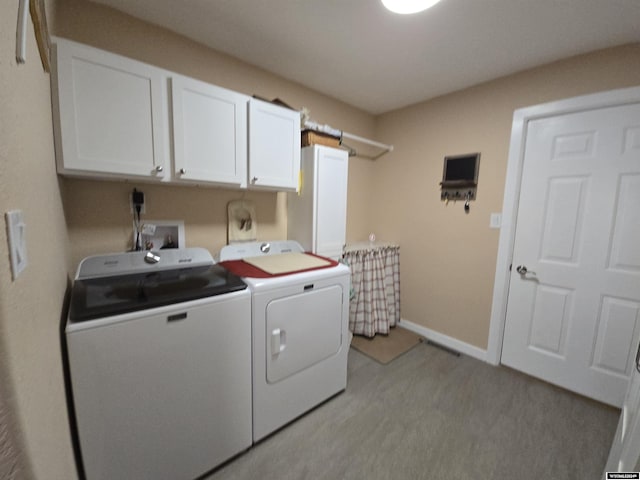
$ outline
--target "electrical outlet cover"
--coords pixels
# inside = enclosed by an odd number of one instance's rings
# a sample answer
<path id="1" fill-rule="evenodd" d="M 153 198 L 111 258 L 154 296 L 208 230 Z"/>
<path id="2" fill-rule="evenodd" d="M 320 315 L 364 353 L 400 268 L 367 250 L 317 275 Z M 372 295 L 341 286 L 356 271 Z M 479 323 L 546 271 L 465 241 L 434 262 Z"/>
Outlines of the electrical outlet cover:
<path id="1" fill-rule="evenodd" d="M 14 210 L 6 213 L 5 215 L 7 227 L 7 236 L 9 247 L 13 279 L 15 280 L 19 275 L 27 266 L 26 228 L 23 217 L 22 211 L 18 210 Z"/>

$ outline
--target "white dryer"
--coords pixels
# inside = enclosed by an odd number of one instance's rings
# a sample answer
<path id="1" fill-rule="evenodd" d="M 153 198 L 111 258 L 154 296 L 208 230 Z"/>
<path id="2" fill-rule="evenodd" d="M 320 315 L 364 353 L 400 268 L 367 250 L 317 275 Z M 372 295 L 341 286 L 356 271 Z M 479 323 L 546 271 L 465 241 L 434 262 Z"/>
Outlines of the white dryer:
<path id="1" fill-rule="evenodd" d="M 324 260 L 324 266 L 307 268 L 302 262 L 303 271 L 296 270 L 296 264 L 290 264 L 293 271 L 273 275 L 247 263 L 262 256 L 283 255 L 273 260 L 285 259 L 286 254 L 304 254 L 302 247 L 295 241 L 280 241 L 268 243 L 253 243 L 225 246 L 220 253 L 221 264 L 235 274 L 241 276 L 252 292 L 253 424 L 253 441 L 258 441 L 334 395 L 344 390 L 347 383 L 347 359 L 349 346 L 348 311 L 350 276 L 349 268 L 332 260 L 307 254 L 314 258 Z"/>

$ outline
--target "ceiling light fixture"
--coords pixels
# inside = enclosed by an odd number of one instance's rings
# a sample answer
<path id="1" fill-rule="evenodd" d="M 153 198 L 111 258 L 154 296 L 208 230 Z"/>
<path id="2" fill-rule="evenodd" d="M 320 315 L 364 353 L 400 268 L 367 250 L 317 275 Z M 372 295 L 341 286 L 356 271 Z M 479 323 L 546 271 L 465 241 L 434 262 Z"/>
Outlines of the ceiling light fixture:
<path id="1" fill-rule="evenodd" d="M 381 0 L 384 6 L 389 10 L 395 13 L 402 14 L 411 14 L 420 12 L 429 8 L 436 4 L 441 0 Z"/>

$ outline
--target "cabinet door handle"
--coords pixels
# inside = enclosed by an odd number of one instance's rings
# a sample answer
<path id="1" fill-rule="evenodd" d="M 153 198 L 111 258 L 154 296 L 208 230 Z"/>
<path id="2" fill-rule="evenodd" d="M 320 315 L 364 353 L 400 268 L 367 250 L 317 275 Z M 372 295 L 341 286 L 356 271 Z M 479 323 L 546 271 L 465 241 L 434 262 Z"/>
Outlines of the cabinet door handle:
<path id="1" fill-rule="evenodd" d="M 157 172 L 161 172 L 163 171 L 163 167 L 162 165 L 158 165 L 158 167 L 157 165 L 155 169 L 156 171 Z"/>
<path id="2" fill-rule="evenodd" d="M 252 176 L 251 183 L 254 184 L 258 181 L 258 178 L 254 176 L 253 178 Z"/>
<path id="3" fill-rule="evenodd" d="M 180 170 L 180 174 L 186 174 L 186 170 L 185 168 L 181 168 Z"/>

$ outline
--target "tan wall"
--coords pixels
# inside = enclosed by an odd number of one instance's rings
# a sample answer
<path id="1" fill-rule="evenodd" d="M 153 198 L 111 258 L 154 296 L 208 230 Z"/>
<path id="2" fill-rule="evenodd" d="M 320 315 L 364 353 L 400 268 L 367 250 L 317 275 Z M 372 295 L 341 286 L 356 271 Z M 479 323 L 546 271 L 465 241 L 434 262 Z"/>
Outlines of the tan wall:
<path id="1" fill-rule="evenodd" d="M 184 37 L 140 21 L 115 10 L 82 0 L 60 0 L 54 33 L 59 36 L 117 53 L 249 95 L 255 94 L 267 98 L 280 98 L 296 108 L 308 107 L 313 119 L 371 139 L 375 124 L 372 116 L 308 89 L 200 45 Z M 158 220 L 184 220 L 187 246 L 204 246 L 216 253 L 226 242 L 226 206 L 229 201 L 240 197 L 242 192 L 224 189 L 152 186 L 77 180 L 66 180 L 68 196 L 64 199 L 72 248 L 72 269 L 87 254 L 123 250 L 129 246 L 131 231 L 131 218 L 128 205 L 128 193 L 135 186 L 145 192 L 149 203 L 146 218 Z M 367 207 L 373 164 L 367 160 L 352 158 L 349 171 L 348 228 L 347 235 L 350 240 L 358 240 L 368 236 Z M 260 239 L 286 239 L 286 195 L 271 193 L 248 193 L 246 198 L 258 200 L 258 235 Z"/>
<path id="2" fill-rule="evenodd" d="M 640 50 L 638 46 L 616 49 L 572 59 L 381 116 L 378 123 L 367 114 L 198 45 L 186 39 L 103 7 L 80 0 L 60 0 L 46 3 L 57 7 L 55 20 L 48 11 L 54 33 L 249 94 L 283 98 L 295 107 L 308 106 L 314 119 L 360 135 L 395 144 L 397 150 L 374 162 L 353 158 L 350 166 L 348 238 L 358 241 L 374 230 L 381 239 L 399 241 L 402 246 L 403 318 L 485 348 L 498 233 L 488 229 L 489 213 L 501 210 L 511 116 L 515 108 L 556 98 L 640 83 Z M 0 203 L 3 212 L 15 208 L 23 209 L 27 224 L 29 267 L 15 283 L 10 277 L 5 229 L 0 227 L 0 399 L 0 478 L 75 479 L 63 387 L 59 332 L 68 272 L 86 254 L 125 249 L 130 241 L 131 220 L 126 199 L 134 184 L 64 179 L 58 182 L 54 167 L 48 76 L 41 71 L 31 29 L 27 65 L 15 66 L 13 55 L 17 1 L 0 5 L 1 32 L 0 61 Z M 140 185 L 148 197 L 148 218 L 186 220 L 188 245 L 203 245 L 215 251 L 225 242 L 225 204 L 240 194 L 231 190 Z M 459 204 L 446 207 L 439 201 L 438 188 L 444 154 L 482 151 L 478 197 L 467 217 Z M 246 197 L 257 200 L 261 237 L 281 236 L 287 230 L 283 195 L 249 192 Z"/>
<path id="3" fill-rule="evenodd" d="M 129 204 L 129 195 L 134 186 L 145 193 L 146 214 L 142 216 L 143 220 L 185 220 L 185 246 L 202 246 L 216 254 L 226 243 L 226 230 L 227 204 L 229 200 L 242 198 L 242 192 L 232 190 L 118 182 L 109 182 L 66 179 L 64 203 L 70 237 L 73 242 L 73 268 L 86 256 L 98 253 L 122 251 L 132 247 L 132 217 Z M 273 239 L 286 238 L 286 195 L 263 192 L 247 192 L 243 198 L 254 201 L 258 223 L 258 236 L 262 239 Z"/>
<path id="4" fill-rule="evenodd" d="M 68 243 L 61 199 L 55 168 L 50 102 L 49 76 L 43 72 L 35 42 L 32 25 L 29 21 L 27 64 L 15 65 L 15 37 L 18 2 L 0 2 L 0 204 L 2 213 L 14 209 L 22 209 L 26 223 L 28 266 L 14 282 L 11 278 L 5 226 L 0 229 L 0 479 L 74 479 L 76 475 L 71 446 L 61 361 L 60 332 L 62 310 L 67 281 Z"/>
<path id="5" fill-rule="evenodd" d="M 554 100 L 610 89 L 640 85 L 640 43 L 583 55 L 511 76 L 380 116 L 376 135 L 395 145 L 394 152 L 377 160 L 374 172 L 374 193 L 370 207 L 376 212 L 371 228 L 383 238 L 401 243 L 401 305 L 403 318 L 484 349 L 487 345 L 499 231 L 489 228 L 490 213 L 501 212 L 512 118 L 515 109 Z M 444 155 L 481 152 L 477 200 L 471 203 L 470 213 L 465 215 L 462 202 L 446 204 L 440 200 L 439 183 L 442 177 Z"/>

